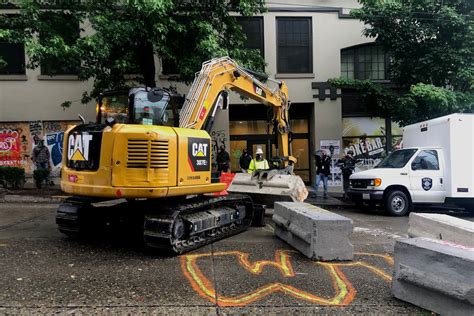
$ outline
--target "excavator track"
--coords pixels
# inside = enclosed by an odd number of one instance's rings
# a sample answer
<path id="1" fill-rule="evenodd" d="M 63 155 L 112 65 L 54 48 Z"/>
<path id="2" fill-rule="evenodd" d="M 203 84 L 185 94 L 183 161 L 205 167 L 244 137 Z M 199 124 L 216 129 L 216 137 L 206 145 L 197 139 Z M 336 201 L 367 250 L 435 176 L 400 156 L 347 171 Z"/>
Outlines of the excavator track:
<path id="1" fill-rule="evenodd" d="M 218 197 L 209 197 L 203 196 L 171 204 L 157 210 L 145 212 L 144 235 L 144 240 L 147 246 L 170 251 L 177 254 L 181 254 L 208 244 L 220 239 L 239 233 L 245 230 L 250 226 L 253 215 L 253 204 L 251 198 L 245 195 L 240 195 L 237 194 Z"/>
<path id="2" fill-rule="evenodd" d="M 133 214 L 138 214 L 143 217 L 143 240 L 146 246 L 177 254 L 181 254 L 246 230 L 251 224 L 253 216 L 253 204 L 251 199 L 248 195 L 234 194 L 220 197 L 200 196 L 188 199 L 171 199 L 138 201 L 122 203 L 111 214 L 116 216 L 119 210 Z M 98 209 L 94 210 L 90 202 L 86 199 L 75 198 L 67 200 L 59 206 L 56 217 L 56 221 L 59 231 L 71 237 L 79 237 L 95 226 L 107 221 Z"/>

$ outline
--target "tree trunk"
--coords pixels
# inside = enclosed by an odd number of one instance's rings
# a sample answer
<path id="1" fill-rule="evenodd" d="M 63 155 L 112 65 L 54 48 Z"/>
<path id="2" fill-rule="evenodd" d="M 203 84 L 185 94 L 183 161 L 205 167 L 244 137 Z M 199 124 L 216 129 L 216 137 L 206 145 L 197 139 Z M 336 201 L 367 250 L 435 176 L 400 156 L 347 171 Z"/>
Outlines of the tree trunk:
<path id="1" fill-rule="evenodd" d="M 140 61 L 139 59 L 140 69 L 143 76 L 145 87 L 156 87 L 155 76 L 155 64 L 154 57 L 153 44 L 146 40 L 142 42 L 142 46 L 139 53 Z"/>

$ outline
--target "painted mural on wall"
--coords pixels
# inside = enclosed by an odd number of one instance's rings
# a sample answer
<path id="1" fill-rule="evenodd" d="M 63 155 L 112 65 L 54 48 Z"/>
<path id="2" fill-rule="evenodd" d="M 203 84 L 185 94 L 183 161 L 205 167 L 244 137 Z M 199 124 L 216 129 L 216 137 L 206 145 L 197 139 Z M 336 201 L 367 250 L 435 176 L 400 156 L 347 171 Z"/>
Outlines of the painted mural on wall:
<path id="1" fill-rule="evenodd" d="M 358 117 L 353 117 L 349 118 L 343 118 L 343 142 L 342 146 L 343 150 L 343 154 L 349 150 L 353 150 L 355 158 L 359 160 L 355 170 L 356 172 L 373 168 L 376 165 L 387 155 L 386 146 L 386 133 L 385 120 L 382 118 Z M 401 136 L 403 131 L 398 124 L 392 122 L 392 142 L 391 146 L 392 150 L 399 149 L 402 143 Z"/>
<path id="2" fill-rule="evenodd" d="M 31 155 L 34 148 L 40 140 L 44 140 L 45 145 L 47 146 L 50 152 L 50 163 L 52 175 L 55 176 L 59 175 L 61 167 L 62 151 L 64 132 L 70 127 L 78 123 L 75 121 L 32 121 L 30 122 L 22 122 L 0 123 L 0 166 L 6 166 L 21 167 L 25 169 L 27 174 L 31 174 L 34 169 L 34 165 L 31 159 Z"/>

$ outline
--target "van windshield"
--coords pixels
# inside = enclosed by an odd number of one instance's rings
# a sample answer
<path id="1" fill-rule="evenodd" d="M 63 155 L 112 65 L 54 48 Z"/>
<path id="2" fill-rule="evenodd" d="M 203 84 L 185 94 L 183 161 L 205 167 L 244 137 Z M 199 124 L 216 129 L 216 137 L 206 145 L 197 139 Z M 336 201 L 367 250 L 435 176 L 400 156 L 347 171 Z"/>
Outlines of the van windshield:
<path id="1" fill-rule="evenodd" d="M 403 150 L 399 150 L 395 151 L 389 155 L 374 168 L 400 168 L 404 167 L 417 150 L 418 149 L 401 149 Z"/>

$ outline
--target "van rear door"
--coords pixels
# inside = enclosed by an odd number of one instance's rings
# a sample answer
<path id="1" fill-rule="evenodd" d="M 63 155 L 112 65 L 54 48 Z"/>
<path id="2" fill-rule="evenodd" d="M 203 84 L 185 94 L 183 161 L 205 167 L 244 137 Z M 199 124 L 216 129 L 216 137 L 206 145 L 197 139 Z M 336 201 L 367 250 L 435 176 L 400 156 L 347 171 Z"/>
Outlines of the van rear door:
<path id="1" fill-rule="evenodd" d="M 443 170 L 440 160 L 442 153 L 440 150 L 432 149 L 425 149 L 419 151 L 417 155 L 412 160 L 411 165 L 409 170 L 410 188 L 413 202 L 418 203 L 444 203 L 445 197 Z"/>

